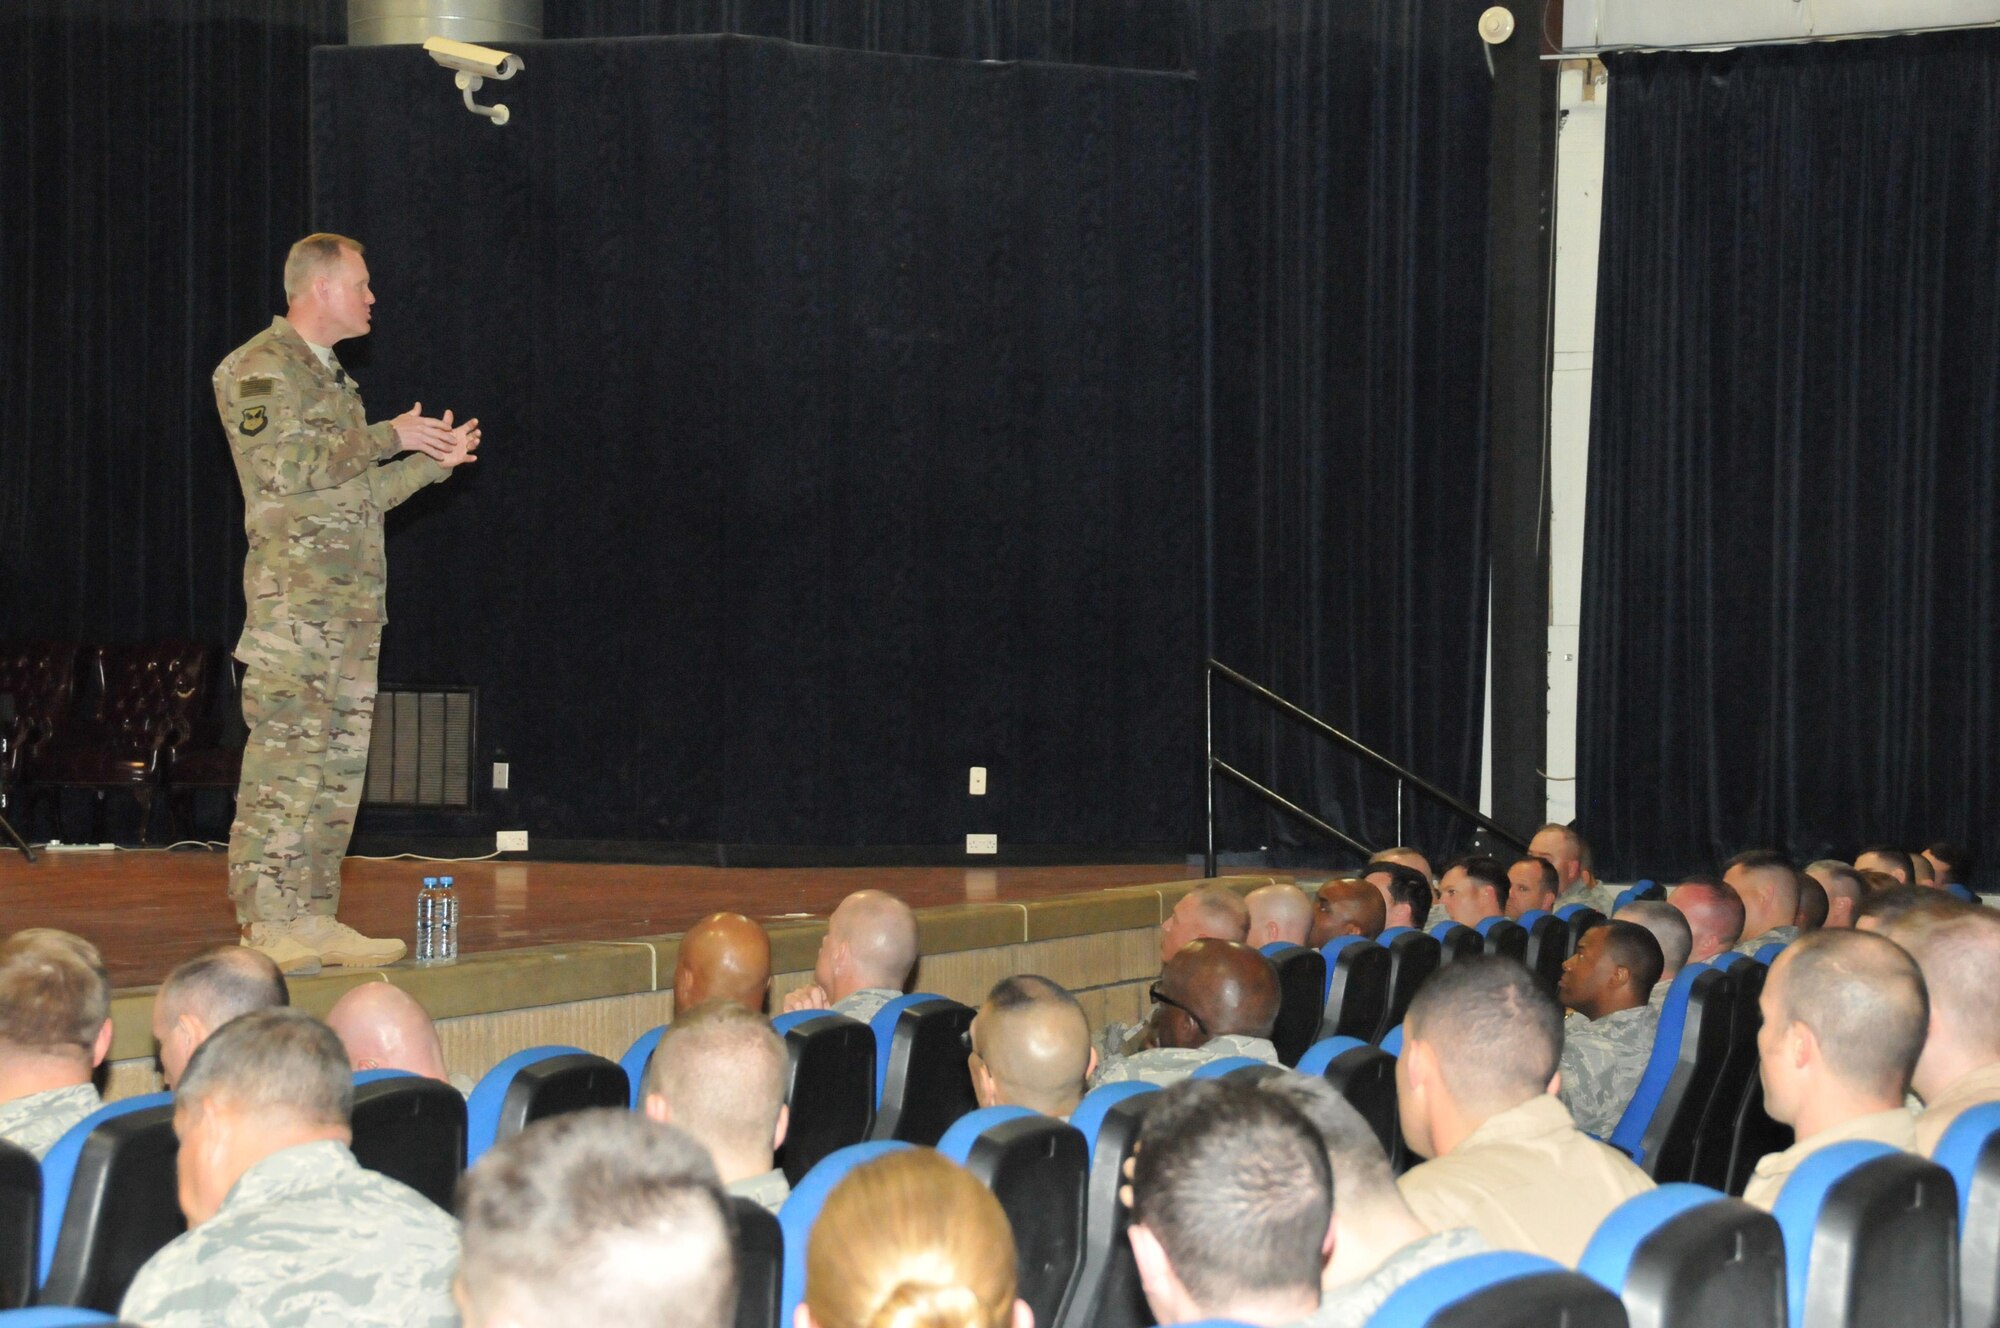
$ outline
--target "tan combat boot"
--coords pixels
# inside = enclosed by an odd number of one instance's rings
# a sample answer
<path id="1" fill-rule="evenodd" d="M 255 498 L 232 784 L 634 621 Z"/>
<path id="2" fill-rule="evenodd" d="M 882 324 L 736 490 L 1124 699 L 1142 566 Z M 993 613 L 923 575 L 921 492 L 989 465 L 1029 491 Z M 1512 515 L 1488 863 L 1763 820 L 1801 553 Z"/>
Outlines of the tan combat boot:
<path id="1" fill-rule="evenodd" d="M 408 947 L 400 940 L 370 938 L 329 916 L 309 915 L 292 923 L 292 935 L 299 942 L 315 951 L 323 964 L 341 967 L 375 967 L 390 964 L 403 957 Z"/>
<path id="2" fill-rule="evenodd" d="M 321 970 L 322 962 L 317 950 L 299 941 L 292 933 L 293 924 L 276 922 L 257 922 L 244 925 L 240 940 L 242 946 L 256 950 L 272 960 L 284 975 L 290 977 L 314 975 Z"/>

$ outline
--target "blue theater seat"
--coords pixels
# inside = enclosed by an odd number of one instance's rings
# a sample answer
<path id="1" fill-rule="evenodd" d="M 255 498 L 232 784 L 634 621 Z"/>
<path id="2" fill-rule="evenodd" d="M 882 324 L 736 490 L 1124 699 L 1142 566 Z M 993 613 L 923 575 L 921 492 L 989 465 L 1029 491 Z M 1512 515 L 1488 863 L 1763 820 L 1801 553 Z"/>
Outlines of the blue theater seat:
<path id="1" fill-rule="evenodd" d="M 778 1015 L 771 1023 L 785 1043 L 788 1057 L 786 1096 L 790 1123 L 778 1158 L 790 1183 L 796 1185 L 822 1159 L 840 1148 L 864 1141 L 875 1117 L 875 1038 L 867 1024 L 824 1010 L 807 1010 Z"/>
<path id="2" fill-rule="evenodd" d="M 1730 1166 L 1737 1112 L 1758 1070 L 1757 1035 L 1762 1021 L 1758 1003 L 1766 971 L 1750 957 L 1726 950 L 1706 962 L 1711 969 L 1724 975 L 1728 983 L 1729 1036 L 1724 1061 L 1697 1130 L 1695 1152 L 1689 1180 L 1711 1188 L 1730 1193 Z"/>
<path id="3" fill-rule="evenodd" d="M 1785 1328 L 1785 1246 L 1776 1221 L 1765 1212 L 1699 1185 L 1669 1184 L 1625 1201 L 1602 1222 L 1583 1255 L 1577 1269 L 1621 1298 L 1633 1328 Z"/>
<path id="4" fill-rule="evenodd" d="M 626 1073 L 630 1090 L 630 1105 L 635 1110 L 639 1108 L 644 1094 L 644 1082 L 647 1069 L 667 1026 L 662 1024 L 641 1034 L 621 1057 L 619 1063 Z"/>
<path id="5" fill-rule="evenodd" d="M 1497 1252 L 1465 1257 L 1423 1272 L 1395 1291 L 1369 1320 L 1369 1328 L 1627 1328 L 1628 1320 L 1620 1300 L 1596 1282 L 1539 1256 L 1513 1252 Z"/>
<path id="6" fill-rule="evenodd" d="M 1651 1054 L 1635 1093 L 1608 1141 L 1628 1154 L 1657 1181 L 1690 1180 L 1701 1122 L 1729 1053 L 1731 1026 L 1728 977 L 1701 964 L 1691 964 L 1677 974 L 1661 1010 Z"/>
<path id="7" fill-rule="evenodd" d="M 1528 934 L 1525 928 L 1513 920 L 1502 916 L 1481 919 L 1475 930 L 1482 936 L 1485 954 L 1507 957 L 1525 965 Z"/>
<path id="8" fill-rule="evenodd" d="M 734 1230 L 739 1282 L 734 1328 L 780 1328 L 779 1320 L 783 1267 L 783 1236 L 777 1217 L 754 1200 L 736 1195 L 728 1200 Z"/>
<path id="9" fill-rule="evenodd" d="M 940 996 L 919 993 L 890 1000 L 869 1022 L 876 1042 L 877 1098 L 871 1138 L 900 1140 L 919 1145 L 934 1145 L 956 1119 L 977 1108 L 963 1038 L 977 1012 L 973 1008 Z"/>
<path id="10" fill-rule="evenodd" d="M 998 1106 L 973 1111 L 953 1124 L 938 1143 L 938 1152 L 965 1167 L 991 1190 L 1006 1213 L 1016 1240 L 1018 1296 L 1032 1308 L 1036 1323 L 1054 1325 L 1067 1304 L 1082 1261 L 1089 1150 L 1081 1132 L 1066 1122 L 1018 1107 Z"/>
<path id="11" fill-rule="evenodd" d="M 1775 960 L 1778 955 L 1786 946 L 1786 942 L 1773 941 L 1759 947 L 1754 956 L 1757 962 L 1768 968 Z"/>
<path id="12" fill-rule="evenodd" d="M 1090 1150 L 1082 1262 L 1066 1308 L 1056 1321 L 1056 1328 L 1146 1328 L 1151 1322 L 1126 1234 L 1130 1216 L 1120 1197 L 1123 1164 L 1130 1155 L 1146 1110 L 1156 1100 L 1157 1086 L 1145 1082 L 1129 1081 L 1102 1086 L 1087 1094 L 1070 1119 Z"/>
<path id="13" fill-rule="evenodd" d="M 1568 929 L 1565 923 L 1546 910 L 1528 910 L 1518 920 L 1528 937 L 1523 960 L 1527 967 L 1538 976 L 1552 993 L 1560 980 L 1563 965 L 1568 957 Z"/>
<path id="14" fill-rule="evenodd" d="M 1371 1126 L 1393 1167 L 1403 1154 L 1398 1112 L 1394 1055 L 1353 1038 L 1330 1038 L 1314 1045 L 1301 1060 L 1298 1071 L 1323 1077 Z"/>
<path id="15" fill-rule="evenodd" d="M 1402 1049 L 1404 1040 L 1403 1025 L 1399 1023 L 1387 1032 L 1379 1043 L 1380 1049 L 1392 1057 L 1399 1057 Z"/>
<path id="16" fill-rule="evenodd" d="M 783 1270 L 778 1321 L 781 1326 L 791 1325 L 805 1289 L 806 1259 L 810 1231 L 831 1191 L 854 1169 L 870 1161 L 911 1146 L 900 1141 L 878 1140 L 842 1147 L 819 1162 L 790 1193 L 777 1213 L 782 1238 Z"/>
<path id="17" fill-rule="evenodd" d="M 467 1165 L 473 1165 L 496 1143 L 515 1134 L 537 1120 L 595 1107 L 630 1108 L 630 1086 L 622 1068 L 615 1062 L 571 1046 L 555 1045 L 525 1049 L 502 1060 L 481 1078 L 470 1097 L 467 1108 Z"/>
<path id="18" fill-rule="evenodd" d="M 1423 931 L 1407 928 L 1393 928 L 1384 932 L 1379 942 L 1389 953 L 1388 995 L 1381 1022 L 1365 1039 L 1379 1044 L 1393 1028 L 1399 1027 L 1417 991 L 1442 963 L 1441 947 L 1437 940 Z"/>
<path id="19" fill-rule="evenodd" d="M 1806 1157 L 1786 1182 L 1773 1208 L 1787 1251 L 1788 1320 L 1792 1328 L 1903 1328 L 1907 1325 L 1950 1325 L 1957 1318 L 1957 1201 L 1950 1175 L 1933 1162 L 1878 1143 L 1854 1141 L 1830 1145 Z"/>
<path id="20" fill-rule="evenodd" d="M 1942 887 L 1946 892 L 1969 904 L 1978 904 L 1982 902 L 1977 893 L 1962 883 L 1953 882 Z"/>
<path id="21" fill-rule="evenodd" d="M 1451 963 L 1454 959 L 1476 956 L 1486 952 L 1485 937 L 1475 929 L 1447 920 L 1430 929 L 1430 935 L 1439 942 L 1441 948 L 1440 963 Z"/>
<path id="22" fill-rule="evenodd" d="M 1291 1066 L 1318 1035 L 1324 1007 L 1326 984 L 1326 962 L 1319 952 L 1306 947 L 1283 942 L 1273 942 L 1262 947 L 1261 951 L 1272 963 L 1278 975 L 1281 997 L 1279 1014 L 1273 1029 L 1271 1039 L 1283 1064 Z"/>
<path id="23" fill-rule="evenodd" d="M 1605 920 L 1602 913 L 1582 903 L 1574 903 L 1558 907 L 1555 915 L 1566 924 L 1569 932 L 1567 940 L 1565 958 L 1576 950 L 1584 933 Z"/>
<path id="24" fill-rule="evenodd" d="M 353 1156 L 364 1167 L 390 1177 L 418 1191 L 445 1211 L 454 1211 L 456 1186 L 464 1171 L 468 1134 L 468 1101 L 451 1084 L 396 1070 L 372 1070 L 356 1074 L 351 1119 Z"/>
<path id="25" fill-rule="evenodd" d="M 1643 879 L 1619 893 L 1613 904 L 1613 916 L 1631 903 L 1645 901 L 1663 901 L 1665 897 L 1665 890 L 1650 879 Z"/>
<path id="26" fill-rule="evenodd" d="M 1321 948 L 1326 978 L 1322 1018 L 1315 1030 L 1316 1038 L 1336 1036 L 1368 1037 L 1379 1026 L 1389 994 L 1390 953 L 1373 940 L 1357 935 L 1333 939 Z"/>
<path id="27" fill-rule="evenodd" d="M 13 1309 L 26 1305 L 33 1297 L 39 1278 L 39 1243 L 41 1212 L 42 1175 L 39 1161 L 24 1148 L 0 1140 L 0 1309 Z"/>
<path id="28" fill-rule="evenodd" d="M 1270 1070 L 1282 1072 L 1282 1067 L 1275 1067 L 1254 1058 L 1241 1056 L 1229 1056 L 1207 1062 L 1195 1068 L 1188 1076 L 1192 1079 L 1218 1079 L 1242 1071 L 1261 1071 Z"/>
<path id="29" fill-rule="evenodd" d="M 74 1326 L 116 1323 L 115 1316 L 109 1313 L 68 1306 L 46 1306 L 0 1311 L 0 1328 L 74 1328 Z"/>
<path id="30" fill-rule="evenodd" d="M 1952 1176 L 1957 1194 L 1959 1214 L 1962 1328 L 2000 1328 L 2000 1103 L 1987 1103 L 1967 1109 L 1951 1124 L 1935 1148 L 1932 1159 Z"/>
<path id="31" fill-rule="evenodd" d="M 172 1094 L 141 1095 L 106 1105 L 67 1132 L 42 1159 L 43 1193 L 40 1245 L 40 1303 L 116 1311 L 133 1277 L 146 1260 L 186 1229 L 178 1200 L 176 1167 L 178 1144 L 172 1125 Z"/>

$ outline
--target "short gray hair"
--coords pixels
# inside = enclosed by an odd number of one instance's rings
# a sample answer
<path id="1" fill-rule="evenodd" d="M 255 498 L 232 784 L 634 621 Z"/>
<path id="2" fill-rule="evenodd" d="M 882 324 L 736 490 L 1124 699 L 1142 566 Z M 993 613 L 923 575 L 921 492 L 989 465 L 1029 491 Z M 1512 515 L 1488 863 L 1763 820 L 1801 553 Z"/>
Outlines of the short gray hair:
<path id="1" fill-rule="evenodd" d="M 240 946 L 226 946 L 210 950 L 184 962 L 170 972 L 155 995 L 155 1002 L 174 1014 L 192 1013 L 212 1030 L 246 1013 L 289 1005 L 289 988 L 278 966 L 260 951 Z"/>
<path id="2" fill-rule="evenodd" d="M 338 261 L 343 250 L 349 250 L 358 255 L 366 253 L 362 243 L 349 237 L 330 233 L 316 233 L 300 239 L 289 250 L 283 271 L 284 292 L 289 300 L 296 300 L 313 278 Z"/>
<path id="3" fill-rule="evenodd" d="M 765 1018 L 733 1001 L 719 998 L 685 1012 L 664 1032 L 645 1075 L 645 1092 L 665 1098 L 674 1122 L 705 1144 L 735 1149 L 769 1148 L 784 1100 L 789 1061 L 785 1045 Z"/>
<path id="4" fill-rule="evenodd" d="M 491 1149 L 462 1181 L 459 1194 L 463 1241 L 459 1277 L 471 1325 L 487 1322 L 502 1306 L 529 1324 L 579 1323 L 604 1328 L 731 1328 L 737 1288 L 731 1216 L 707 1153 L 686 1133 L 631 1112 L 606 1108 L 573 1113 L 541 1121 Z"/>
<path id="5" fill-rule="evenodd" d="M 1665 964 L 1662 975 L 1677 974 L 1687 963 L 1693 945 L 1692 930 L 1684 914 L 1669 903 L 1654 901 L 1636 901 L 1617 911 L 1614 920 L 1630 922 L 1644 928 L 1652 934 L 1659 945 Z"/>
<path id="6" fill-rule="evenodd" d="M 349 1125 L 353 1098 L 353 1077 L 343 1045 L 328 1026 L 308 1014 L 287 1006 L 245 1014 L 223 1025 L 197 1048 L 176 1088 L 175 1101 L 179 1107 L 196 1106 L 212 1098 L 225 1100 L 254 1118 L 269 1115 L 324 1125 Z"/>

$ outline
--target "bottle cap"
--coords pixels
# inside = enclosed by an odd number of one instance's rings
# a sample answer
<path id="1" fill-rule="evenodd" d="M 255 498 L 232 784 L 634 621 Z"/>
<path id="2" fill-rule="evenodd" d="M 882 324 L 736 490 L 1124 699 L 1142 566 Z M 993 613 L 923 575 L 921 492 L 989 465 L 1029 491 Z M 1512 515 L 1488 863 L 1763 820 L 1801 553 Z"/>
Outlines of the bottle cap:
<path id="1" fill-rule="evenodd" d="M 448 888 L 453 887 L 454 879 L 452 876 L 444 876 L 440 878 L 441 887 Z"/>
<path id="2" fill-rule="evenodd" d="M 425 888 L 435 888 L 438 884 L 438 878 L 434 876 L 427 876 L 423 878 L 423 884 Z"/>

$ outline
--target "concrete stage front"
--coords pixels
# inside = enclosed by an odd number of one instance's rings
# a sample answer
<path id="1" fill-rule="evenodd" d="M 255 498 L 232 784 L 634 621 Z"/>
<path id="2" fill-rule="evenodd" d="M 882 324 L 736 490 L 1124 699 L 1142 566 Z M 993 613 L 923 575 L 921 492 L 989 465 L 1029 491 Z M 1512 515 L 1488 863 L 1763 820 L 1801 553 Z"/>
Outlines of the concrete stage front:
<path id="1" fill-rule="evenodd" d="M 341 917 L 370 934 L 411 937 L 418 886 L 426 873 L 450 872 L 461 895 L 461 960 L 446 967 L 335 971 L 292 982 L 294 1004 L 319 1014 L 357 981 L 391 981 L 416 995 L 437 1019 L 451 1071 L 478 1076 L 511 1051 L 558 1042 L 617 1058 L 641 1032 L 671 1020 L 678 934 L 708 912 L 728 908 L 763 920 L 773 942 L 773 1004 L 809 981 L 827 913 L 847 893 L 867 886 L 894 891 L 918 909 L 922 953 L 913 988 L 976 1004 L 997 979 L 1012 973 L 1041 973 L 1076 992 L 1093 1024 L 1137 1018 L 1159 966 L 1157 924 L 1196 880 L 1183 864 L 1016 868 L 909 868 L 769 869 L 516 862 L 422 863 L 348 860 Z M 0 859 L 0 930 L 52 925 L 84 935 L 102 947 L 117 989 L 107 1094 L 115 1098 L 156 1089 L 150 1019 L 152 987 L 173 964 L 208 946 L 231 943 L 236 935 L 221 852 L 123 851 L 47 856 L 31 867 L 14 854 Z M 1278 876 L 1220 877 L 1244 893 Z"/>

